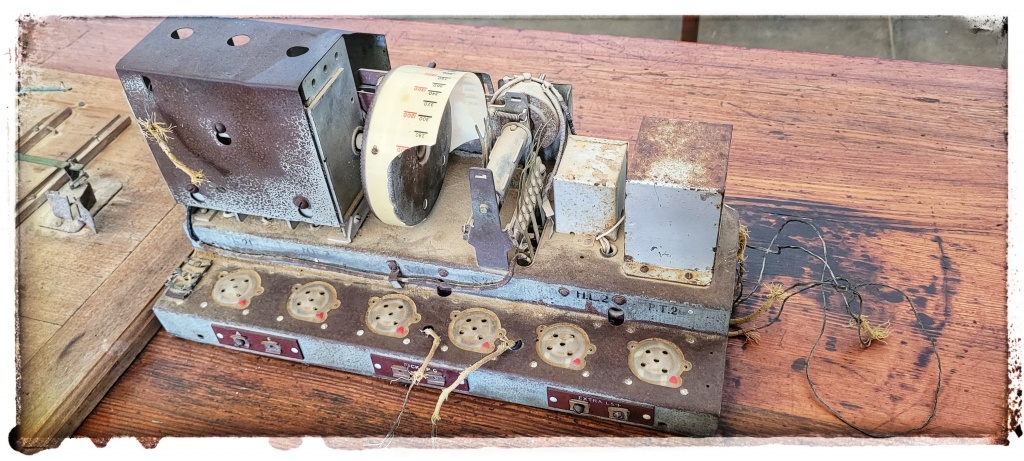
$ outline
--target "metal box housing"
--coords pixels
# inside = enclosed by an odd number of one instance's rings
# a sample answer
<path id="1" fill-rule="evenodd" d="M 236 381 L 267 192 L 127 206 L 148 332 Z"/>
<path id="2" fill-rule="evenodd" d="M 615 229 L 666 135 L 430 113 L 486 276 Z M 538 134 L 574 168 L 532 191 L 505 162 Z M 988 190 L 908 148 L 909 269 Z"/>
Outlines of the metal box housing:
<path id="1" fill-rule="evenodd" d="M 156 142 L 150 142 L 150 148 L 176 202 L 190 206 L 320 225 L 341 226 L 361 196 L 359 160 L 351 147 L 356 128 L 362 125 L 362 115 L 357 97 L 357 68 L 389 69 L 383 36 L 251 21 L 207 18 L 169 18 L 159 25 L 117 63 L 116 69 L 136 119 L 163 123 L 171 130 L 166 145 L 179 163 L 200 171 L 207 179 L 196 184 Z"/>
<path id="2" fill-rule="evenodd" d="M 563 156 L 554 180 L 554 200 L 556 232 L 597 235 L 610 228 L 617 222 L 622 213 L 625 189 L 627 146 L 626 142 L 598 138 L 570 135 Z"/>
<path id="3" fill-rule="evenodd" d="M 646 117 L 642 122 L 635 151 L 628 161 L 625 207 L 628 211 L 625 220 L 625 259 L 623 270 L 627 275 L 671 281 L 703 286 L 710 284 L 716 255 L 726 180 L 726 174 L 732 126 L 681 120 Z"/>

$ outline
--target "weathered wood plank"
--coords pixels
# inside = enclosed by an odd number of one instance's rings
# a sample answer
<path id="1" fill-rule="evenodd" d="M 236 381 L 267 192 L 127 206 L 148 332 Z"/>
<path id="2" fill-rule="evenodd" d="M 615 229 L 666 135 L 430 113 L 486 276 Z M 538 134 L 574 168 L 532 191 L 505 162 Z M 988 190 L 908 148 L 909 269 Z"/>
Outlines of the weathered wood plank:
<path id="1" fill-rule="evenodd" d="M 18 318 L 18 354 L 21 360 L 25 361 L 32 357 L 54 334 L 60 327 L 60 325 L 36 320 L 29 318 Z"/>
<path id="2" fill-rule="evenodd" d="M 905 289 L 937 341 L 944 369 L 937 416 L 921 435 L 988 438 L 996 443 L 1006 437 L 1006 165 L 1007 161 L 1006 72 L 1002 70 L 644 40 L 359 18 L 283 19 L 287 22 L 386 34 L 393 65 L 438 61 L 439 66 L 485 71 L 497 78 L 508 72 L 546 72 L 550 79 L 574 84 L 575 125 L 580 134 L 634 141 L 642 116 L 662 116 L 733 124 L 727 198 L 754 232 L 754 244 L 767 244 L 771 226 L 790 216 L 807 217 L 826 230 L 835 269 L 856 281 L 888 283 Z M 384 435 L 398 409 L 402 389 L 379 380 L 237 354 L 159 335 L 81 428 L 79 435 Z M 936 364 L 924 353 L 929 346 L 904 307 L 879 297 L 872 306 L 875 314 L 894 323 L 894 338 L 861 351 L 853 330 L 845 327 L 833 294 L 826 333 L 810 366 L 821 395 L 846 416 L 870 430 L 895 431 L 915 425 L 925 417 Z M 760 345 L 731 341 L 721 428 L 722 435 L 856 435 L 813 400 L 801 367 L 821 327 L 820 292 L 792 299 L 782 320 L 765 331 Z M 60 20 L 35 28 L 41 65 L 113 77 L 113 64 L 159 21 L 155 20 Z M 453 397 L 439 431 L 468 436 L 547 435 L 569 431 L 576 435 L 652 435 L 643 430 L 480 399 Z M 433 390 L 414 393 L 401 433 L 425 437 Z M 818 277 L 817 267 L 805 258 L 786 256 L 766 273 L 776 281 Z M 62 30 L 101 29 L 109 33 L 103 46 L 88 37 L 67 41 Z M 283 425 L 268 429 L 264 414 Z M 317 408 L 296 415 L 295 408 Z"/>
<path id="3" fill-rule="evenodd" d="M 20 316 L 62 325 L 122 262 L 168 212 L 174 203 L 167 193 L 149 150 L 138 131 L 133 128 L 117 138 L 90 163 L 86 170 L 91 176 L 121 182 L 122 189 L 95 218 L 100 233 L 94 235 L 87 232 L 68 234 L 38 226 L 39 221 L 50 215 L 49 206 L 43 205 L 18 227 L 19 312 Z M 127 118 L 130 113 L 126 107 L 118 108 L 116 100 L 123 99 L 118 81 L 94 77 L 53 72 L 52 76 L 75 88 L 72 92 L 30 94 L 22 104 L 73 105 L 76 111 L 65 123 L 64 133 L 52 137 L 65 139 L 69 155 L 118 113 Z M 48 141 L 44 140 L 35 150 L 45 150 Z M 88 101 L 83 108 L 69 101 Z M 82 122 L 83 128 L 77 127 L 78 121 Z"/>
<path id="4" fill-rule="evenodd" d="M 149 307 L 170 271 L 179 265 L 191 248 L 181 230 L 182 209 L 178 207 L 169 211 L 149 235 L 113 273 L 109 275 L 84 304 L 21 369 L 21 387 L 18 438 L 24 448 L 29 449 L 53 446 L 72 434 L 159 327 Z"/>

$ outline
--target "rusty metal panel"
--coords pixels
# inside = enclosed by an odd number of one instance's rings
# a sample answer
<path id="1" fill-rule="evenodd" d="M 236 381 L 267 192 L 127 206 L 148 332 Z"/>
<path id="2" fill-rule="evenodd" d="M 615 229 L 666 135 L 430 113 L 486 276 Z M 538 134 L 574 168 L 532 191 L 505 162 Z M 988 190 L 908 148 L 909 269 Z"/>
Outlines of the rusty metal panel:
<path id="1" fill-rule="evenodd" d="M 714 267 L 725 189 L 727 164 L 732 126 L 690 121 L 648 117 L 643 120 L 638 137 L 636 152 L 629 158 L 626 186 L 625 251 L 623 272 L 629 275 L 703 286 L 710 284 Z"/>
<path id="2" fill-rule="evenodd" d="M 563 159 L 554 177 L 554 190 L 555 224 L 556 232 L 597 235 L 612 227 L 618 220 L 623 209 L 624 185 L 626 174 L 627 142 L 580 136 L 570 135 L 563 155 Z"/>
<path id="3" fill-rule="evenodd" d="M 195 183 L 155 141 L 149 144 L 175 201 L 190 206 L 337 227 L 361 188 L 358 175 L 348 171 L 359 162 L 352 162 L 351 138 L 361 121 L 354 79 L 342 31 L 240 20 L 205 18 L 170 18 L 161 23 L 117 64 L 117 71 L 136 119 L 163 123 L 172 128 L 166 145 L 179 163 L 203 173 L 207 180 Z M 317 136 L 317 125 L 332 124 L 329 137 Z M 338 109 L 337 114 L 325 116 L 326 109 Z"/>

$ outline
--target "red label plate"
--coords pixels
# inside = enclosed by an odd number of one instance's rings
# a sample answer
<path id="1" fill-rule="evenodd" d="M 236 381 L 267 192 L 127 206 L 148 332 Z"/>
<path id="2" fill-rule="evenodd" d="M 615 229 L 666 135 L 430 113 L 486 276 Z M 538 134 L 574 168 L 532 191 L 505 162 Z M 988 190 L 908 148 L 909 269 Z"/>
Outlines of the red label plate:
<path id="1" fill-rule="evenodd" d="M 273 356 L 277 356 L 300 360 L 304 358 L 301 349 L 297 340 L 276 335 L 269 335 L 236 328 L 213 324 L 212 327 L 220 344 L 237 349 Z"/>

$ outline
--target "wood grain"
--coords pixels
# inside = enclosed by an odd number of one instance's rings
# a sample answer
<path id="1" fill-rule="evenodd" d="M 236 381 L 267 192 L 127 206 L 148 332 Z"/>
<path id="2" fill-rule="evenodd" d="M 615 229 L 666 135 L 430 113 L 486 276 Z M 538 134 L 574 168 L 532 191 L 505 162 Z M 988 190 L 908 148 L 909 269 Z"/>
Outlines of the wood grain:
<path id="1" fill-rule="evenodd" d="M 116 139 L 85 167 L 93 181 L 119 181 L 124 187 L 96 217 L 99 234 L 85 232 L 67 234 L 38 226 L 51 212 L 44 205 L 18 226 L 18 275 L 19 355 L 21 379 L 18 435 L 27 451 L 54 444 L 72 433 L 159 327 L 147 305 L 171 269 L 181 262 L 190 249 L 181 230 L 182 210 L 173 206 L 141 135 L 134 129 Z M 20 71 L 21 86 L 38 86 L 63 81 L 72 91 L 21 94 L 18 112 L 22 122 L 64 107 L 73 107 L 73 112 L 56 133 L 49 136 L 32 149 L 31 153 L 50 158 L 66 158 L 117 115 L 128 116 L 117 80 L 23 67 Z M 53 170 L 19 163 L 19 192 L 30 190 Z"/>
<path id="2" fill-rule="evenodd" d="M 22 363 L 22 376 L 20 402 L 19 443 L 26 449 L 54 446 L 73 432 L 157 330 L 159 325 L 148 306 L 172 269 L 178 266 L 191 248 L 181 230 L 182 209 L 178 207 L 169 211 L 147 238 L 103 283 L 32 358 Z"/>
<path id="3" fill-rule="evenodd" d="M 904 289 L 920 313 L 915 317 L 888 292 L 871 295 L 864 309 L 873 318 L 891 320 L 895 336 L 864 351 L 842 318 L 837 295 L 830 295 L 829 320 L 810 369 L 823 399 L 852 421 L 876 432 L 913 428 L 926 418 L 937 370 L 925 334 L 936 338 L 943 368 L 938 408 L 932 424 L 916 435 L 984 438 L 996 444 L 1006 439 L 1006 239 L 1007 87 L 1005 70 L 752 49 L 651 40 L 357 18 L 290 19 L 286 22 L 386 34 L 393 65 L 436 61 L 440 67 L 485 71 L 496 77 L 525 70 L 573 85 L 576 130 L 579 134 L 634 141 L 643 116 L 662 116 L 734 125 L 726 198 L 753 232 L 753 244 L 766 245 L 774 227 L 787 217 L 808 218 L 825 231 L 834 268 L 851 280 L 891 284 Z M 384 436 L 397 409 L 403 389 L 378 380 L 224 351 L 159 334 L 81 427 L 78 435 L 100 438 L 113 435 L 315 435 Z M 814 401 L 804 376 L 805 359 L 822 326 L 821 292 L 811 292 L 789 300 L 783 320 L 764 331 L 760 345 L 731 341 L 720 434 L 727 436 L 857 435 Z M 33 29 L 26 63 L 111 77 L 114 63 L 158 22 L 151 19 L 48 19 Z M 484 437 L 572 435 L 589 436 L 655 436 L 651 431 L 457 395 L 447 406 L 439 434 Z M 821 269 L 810 259 L 786 253 L 767 269 L 766 282 L 818 278 Z M 415 392 L 400 434 L 423 438 L 429 429 L 426 418 L 434 393 Z M 806 232 L 798 232 L 797 241 L 814 242 Z"/>
<path id="4" fill-rule="evenodd" d="M 18 227 L 18 270 L 19 310 L 21 316 L 56 324 L 64 324 L 96 289 L 125 259 L 174 205 L 140 133 L 133 128 L 122 134 L 97 156 L 85 170 L 91 175 L 122 183 L 122 189 L 96 217 L 99 233 L 95 235 L 89 233 L 67 234 L 37 226 L 50 212 L 48 206 L 42 206 Z M 51 107 L 72 106 L 75 113 L 64 123 L 61 135 L 52 135 L 38 145 L 33 151 L 53 153 L 61 152 L 72 153 L 116 115 L 129 116 L 129 108 L 119 106 L 118 98 L 123 100 L 118 82 L 108 79 L 53 72 L 50 78 L 62 80 L 76 90 L 66 93 L 27 94 L 22 103 L 22 107 L 32 107 L 38 104 Z M 59 141 L 62 148 L 48 149 Z M 85 106 L 78 106 L 79 101 L 87 101 Z M 36 74 L 30 70 L 21 75 Z M 29 183 L 18 183 L 30 189 Z M 39 181 L 45 176 L 34 176 Z"/>

